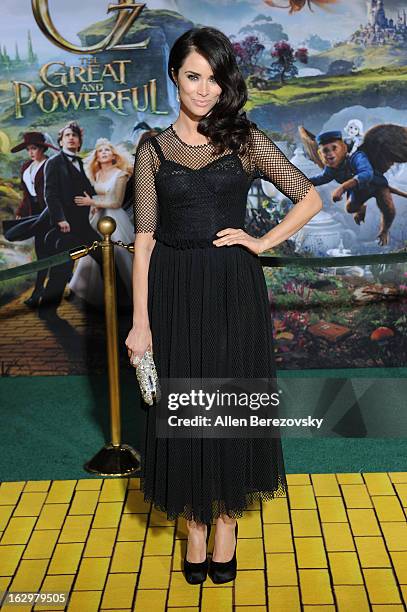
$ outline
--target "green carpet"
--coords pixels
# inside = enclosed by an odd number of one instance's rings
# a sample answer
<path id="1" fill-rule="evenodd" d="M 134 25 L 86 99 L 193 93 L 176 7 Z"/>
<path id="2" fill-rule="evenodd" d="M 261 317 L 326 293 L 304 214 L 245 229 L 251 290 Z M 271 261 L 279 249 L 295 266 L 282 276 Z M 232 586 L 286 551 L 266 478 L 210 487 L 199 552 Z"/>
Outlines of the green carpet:
<path id="1" fill-rule="evenodd" d="M 83 470 L 83 464 L 88 460 L 110 440 L 107 380 L 99 376 L 85 376 L 39 377 L 3 377 L 0 381 L 0 389 L 2 412 L 2 443 L 0 447 L 0 479 L 4 481 L 76 479 L 96 477 Z M 407 471 L 407 438 L 384 439 L 337 438 L 283 438 L 284 455 L 287 473 L 311 473 L 397 471 Z M 122 377 L 122 442 L 138 448 L 146 412 L 140 408 L 137 382 L 133 373 L 125 373 Z M 377 378 L 381 377 L 406 378 L 406 369 L 367 369 L 361 370 L 306 371 L 301 373 L 305 377 L 359 377 Z M 298 371 L 292 372 L 279 372 L 281 379 L 301 375 Z"/>

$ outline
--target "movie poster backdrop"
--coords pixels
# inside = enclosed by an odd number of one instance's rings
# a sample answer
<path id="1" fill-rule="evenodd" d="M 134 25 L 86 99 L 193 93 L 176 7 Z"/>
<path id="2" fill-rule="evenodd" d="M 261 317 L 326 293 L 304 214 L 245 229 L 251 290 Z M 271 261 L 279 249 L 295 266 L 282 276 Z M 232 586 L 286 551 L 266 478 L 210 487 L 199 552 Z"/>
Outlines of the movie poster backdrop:
<path id="1" fill-rule="evenodd" d="M 130 170 L 139 140 L 164 129 L 176 119 L 179 107 L 174 86 L 167 74 L 169 49 L 180 34 L 194 26 L 209 25 L 222 29 L 233 42 L 237 60 L 247 82 L 249 95 L 245 109 L 248 115 L 315 184 L 323 200 L 323 210 L 273 254 L 307 258 L 315 256 L 338 257 L 338 267 L 294 266 L 264 267 L 273 319 L 276 363 L 279 369 L 354 368 L 405 366 L 407 362 L 407 266 L 403 263 L 339 266 L 341 256 L 398 253 L 406 248 L 407 230 L 407 0 L 342 0 L 332 1 L 278 0 L 156 0 L 145 3 L 69 0 L 3 0 L 0 35 L 0 270 L 44 258 L 62 245 L 54 232 L 44 237 L 40 226 L 29 237 L 12 230 L 44 211 L 44 169 L 47 159 L 59 153 L 58 132 L 72 120 L 80 126 L 82 145 L 75 164 L 82 164 L 91 188 L 97 194 L 112 193 L 121 200 L 120 208 L 87 207 L 90 228 L 97 234 L 97 222 L 103 214 L 113 216 L 117 225 L 113 238 L 130 244 L 134 239 Z M 68 278 L 58 310 L 61 321 L 53 325 L 38 316 L 38 302 L 51 272 L 47 269 L 0 283 L 0 353 L 2 376 L 99 373 L 106 370 L 102 280 L 99 263 L 89 255 L 77 261 Z M 280 221 L 293 204 L 270 183 L 257 178 L 248 194 L 246 231 L 260 237 Z M 131 254 L 116 246 L 121 361 L 128 367 L 124 341 L 131 324 Z M 98 183 L 98 154 L 110 150 L 118 167 L 112 185 Z M 42 158 L 33 162 L 32 147 L 42 150 Z M 349 180 L 352 187 L 341 188 Z"/>

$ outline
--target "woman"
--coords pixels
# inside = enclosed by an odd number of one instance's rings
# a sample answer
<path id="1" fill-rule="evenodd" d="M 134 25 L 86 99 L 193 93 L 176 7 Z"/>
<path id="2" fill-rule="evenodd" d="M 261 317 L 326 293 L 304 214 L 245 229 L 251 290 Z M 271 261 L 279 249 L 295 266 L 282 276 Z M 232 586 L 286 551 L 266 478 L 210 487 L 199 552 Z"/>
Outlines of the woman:
<path id="1" fill-rule="evenodd" d="M 10 150 L 13 154 L 24 149 L 27 151 L 29 158 L 21 167 L 21 187 L 23 194 L 23 198 L 16 211 L 16 220 L 40 214 L 45 209 L 44 192 L 44 167 L 48 157 L 45 153 L 49 147 L 55 150 L 58 149 L 46 141 L 45 135 L 40 132 L 27 132 L 23 134 L 23 141 Z M 39 304 L 45 281 L 47 274 L 47 270 L 41 270 L 37 272 L 35 285 L 31 296 L 23 302 L 31 308 L 36 308 Z M 34 246 L 37 259 L 41 259 L 47 255 L 44 248 L 44 233 L 40 232 L 35 235 Z"/>
<path id="2" fill-rule="evenodd" d="M 246 85 L 237 66 L 231 44 L 225 35 L 213 28 L 203 27 L 187 31 L 175 42 L 169 57 L 169 75 L 178 88 L 181 112 L 174 123 L 138 148 L 135 166 L 134 314 L 133 325 L 126 340 L 130 360 L 134 366 L 149 345 L 153 348 L 158 377 L 189 379 L 274 377 L 272 325 L 265 281 L 258 254 L 278 245 L 296 232 L 321 209 L 322 203 L 312 184 L 241 111 L 247 99 Z M 280 438 L 194 439 L 163 438 L 156 435 L 155 408 L 148 408 L 148 419 L 144 446 L 141 450 L 141 484 L 145 499 L 167 513 L 167 518 L 186 517 L 188 527 L 188 544 L 184 562 L 184 576 L 189 583 L 205 581 L 208 569 L 205 543 L 212 520 L 217 520 L 214 547 L 209 573 L 214 583 L 228 582 L 236 577 L 236 556 L 237 518 L 255 500 L 268 499 L 285 493 L 286 483 Z M 260 177 L 271 181 L 296 204 L 280 224 L 260 238 L 254 238 L 243 231 L 248 191 L 253 180 Z"/>
<path id="3" fill-rule="evenodd" d="M 93 185 L 97 195 L 92 197 L 85 192 L 83 196 L 78 196 L 74 199 L 76 206 L 90 206 L 90 224 L 97 232 L 97 223 L 101 216 L 110 216 L 116 220 L 116 229 L 111 236 L 113 241 L 122 241 L 127 244 L 134 241 L 134 229 L 127 213 L 122 208 L 126 190 L 126 186 L 133 169 L 132 157 L 123 149 L 114 145 L 105 138 L 99 138 L 96 143 L 95 148 L 84 161 L 85 172 Z M 99 267 L 91 257 L 80 258 L 68 287 L 78 296 L 95 306 L 103 304 L 103 285 Z M 125 285 L 130 303 L 132 294 L 132 255 L 126 250 L 118 247 L 115 251 L 115 259 L 118 272 Z"/>
<path id="4" fill-rule="evenodd" d="M 351 119 L 344 128 L 344 132 L 348 135 L 344 139 L 344 140 L 348 146 L 349 155 L 351 155 L 362 145 L 364 137 L 364 130 L 362 121 L 355 119 Z"/>

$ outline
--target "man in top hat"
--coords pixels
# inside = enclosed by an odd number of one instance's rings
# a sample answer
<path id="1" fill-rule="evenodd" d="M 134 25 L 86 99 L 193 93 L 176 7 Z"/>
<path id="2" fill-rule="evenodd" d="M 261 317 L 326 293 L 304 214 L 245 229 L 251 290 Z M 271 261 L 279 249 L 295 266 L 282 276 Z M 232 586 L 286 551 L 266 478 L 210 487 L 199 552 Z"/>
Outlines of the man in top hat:
<path id="1" fill-rule="evenodd" d="M 354 220 L 358 225 L 365 219 L 367 199 L 377 196 L 378 191 L 388 188 L 388 182 L 384 175 L 373 168 L 365 152 L 361 150 L 357 150 L 349 156 L 347 145 L 343 139 L 341 131 L 334 130 L 321 133 L 317 135 L 316 140 L 318 147 L 318 154 L 325 167 L 322 173 L 309 178 L 315 186 L 326 184 L 335 181 L 341 185 L 332 192 L 332 199 L 335 203 L 340 200 L 347 191 L 348 199 L 346 205 L 347 211 L 354 214 Z"/>
<path id="2" fill-rule="evenodd" d="M 96 195 L 93 187 L 85 174 L 82 161 L 78 154 L 82 145 L 82 130 L 76 122 L 70 122 L 61 129 L 58 135 L 58 143 L 61 149 L 59 153 L 47 161 L 45 168 L 45 183 L 44 194 L 49 216 L 51 227 L 45 238 L 45 243 L 49 252 L 57 252 L 70 249 L 83 244 L 89 245 L 94 241 L 98 241 L 102 238 L 91 226 L 89 222 L 89 211 L 87 207 L 82 207 L 75 204 L 74 198 L 85 194 Z M 65 286 L 71 276 L 74 262 L 70 261 L 59 266 L 50 268 L 49 280 L 42 297 L 39 309 L 39 317 L 50 321 L 59 319 L 56 312 L 62 298 Z M 100 250 L 92 251 L 89 255 L 93 257 L 101 267 L 101 271 L 103 275 L 101 254 Z"/>
<path id="3" fill-rule="evenodd" d="M 23 197 L 16 211 L 16 221 L 24 220 L 20 223 L 9 223 L 8 226 L 14 226 L 14 234 L 5 232 L 7 240 L 19 240 L 19 233 L 25 225 L 30 225 L 35 218 L 45 209 L 46 205 L 44 199 L 44 168 L 48 157 L 45 153 L 50 148 L 59 150 L 47 141 L 43 133 L 34 131 L 23 133 L 23 141 L 11 149 L 12 154 L 26 149 L 30 158 L 22 164 L 20 176 Z M 32 294 L 24 303 L 33 308 L 38 307 L 48 270 L 41 270 L 37 272 L 35 285 Z M 34 246 L 37 260 L 47 256 L 44 247 L 44 237 L 49 225 L 40 224 L 34 234 Z"/>

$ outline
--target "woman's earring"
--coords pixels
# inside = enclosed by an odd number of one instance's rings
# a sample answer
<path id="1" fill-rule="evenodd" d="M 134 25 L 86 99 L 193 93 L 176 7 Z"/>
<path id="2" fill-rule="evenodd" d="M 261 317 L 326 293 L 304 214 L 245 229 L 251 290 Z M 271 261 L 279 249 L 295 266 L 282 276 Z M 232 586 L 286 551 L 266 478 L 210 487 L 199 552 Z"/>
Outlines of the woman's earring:
<path id="1" fill-rule="evenodd" d="M 180 102 L 179 89 L 177 85 L 177 89 L 176 98 L 179 103 Z"/>

